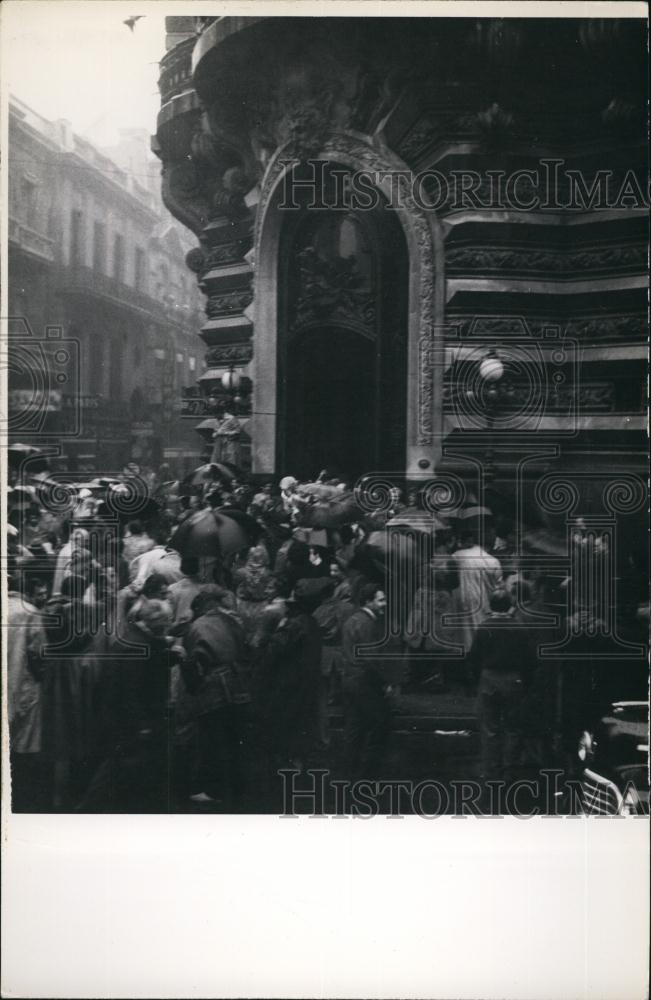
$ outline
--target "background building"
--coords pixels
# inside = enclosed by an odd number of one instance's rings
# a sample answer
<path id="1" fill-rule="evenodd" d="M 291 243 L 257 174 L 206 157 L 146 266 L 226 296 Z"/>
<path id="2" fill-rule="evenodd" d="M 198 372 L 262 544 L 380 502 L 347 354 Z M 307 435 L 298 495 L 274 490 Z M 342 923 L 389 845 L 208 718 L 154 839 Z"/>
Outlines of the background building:
<path id="1" fill-rule="evenodd" d="M 10 422 L 17 437 L 35 444 L 61 442 L 60 462 L 72 470 L 117 471 L 130 461 L 155 468 L 166 460 L 178 474 L 198 464 L 200 443 L 189 422 L 180 419 L 182 389 L 196 379 L 199 353 L 197 347 L 199 294 L 183 260 L 189 247 L 187 232 L 169 215 L 160 198 L 160 166 L 149 150 L 147 130 L 124 131 L 118 145 L 104 152 L 74 133 L 66 121 L 48 122 L 15 98 L 9 108 L 9 307 L 14 362 L 10 346 L 10 406 L 18 417 Z M 20 409 L 29 403 L 37 366 L 19 363 L 27 342 L 44 354 L 48 382 L 43 404 L 48 414 L 39 426 L 21 423 Z M 66 358 L 58 338 L 73 345 Z"/>

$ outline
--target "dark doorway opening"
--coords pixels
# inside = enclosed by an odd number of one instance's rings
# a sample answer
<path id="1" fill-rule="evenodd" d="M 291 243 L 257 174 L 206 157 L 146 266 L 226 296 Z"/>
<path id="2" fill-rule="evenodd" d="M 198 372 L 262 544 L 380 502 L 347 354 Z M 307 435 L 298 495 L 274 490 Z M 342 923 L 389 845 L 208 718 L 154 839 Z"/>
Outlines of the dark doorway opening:
<path id="1" fill-rule="evenodd" d="M 354 479 L 377 460 L 376 443 L 374 380 L 370 375 L 375 367 L 375 344 L 354 331 L 326 327 L 307 332 L 290 352 L 287 369 L 289 392 L 287 415 L 288 467 L 298 477 L 313 478 L 324 468 L 335 471 L 346 479 Z"/>
<path id="2" fill-rule="evenodd" d="M 405 466 L 406 436 L 408 289 L 408 255 L 405 237 L 397 217 L 378 194 L 376 208 L 362 212 L 334 204 L 328 185 L 329 171 L 345 169 L 329 164 L 323 174 L 325 181 L 323 202 L 334 207 L 317 211 L 307 205 L 287 215 L 280 242 L 279 296 L 277 470 L 281 473 L 309 479 L 328 467 L 349 481 L 369 472 L 401 472 Z"/>

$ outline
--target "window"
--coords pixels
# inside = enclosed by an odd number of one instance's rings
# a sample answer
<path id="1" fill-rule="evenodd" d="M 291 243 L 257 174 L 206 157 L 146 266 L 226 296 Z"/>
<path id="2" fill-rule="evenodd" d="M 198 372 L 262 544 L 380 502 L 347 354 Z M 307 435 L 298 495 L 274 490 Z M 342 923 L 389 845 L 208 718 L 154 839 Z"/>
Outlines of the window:
<path id="1" fill-rule="evenodd" d="M 38 188 L 36 182 L 24 176 L 21 181 L 21 189 L 20 193 L 22 208 L 22 216 L 26 226 L 35 230 L 37 223 L 38 193 Z"/>
<path id="2" fill-rule="evenodd" d="M 70 260 L 71 265 L 77 265 L 82 263 L 82 228 L 83 216 L 81 210 L 73 209 L 71 216 Z"/>
<path id="3" fill-rule="evenodd" d="M 145 283 L 145 254 L 143 249 L 137 246 L 135 249 L 135 287 L 146 292 Z"/>
<path id="4" fill-rule="evenodd" d="M 196 369 L 196 357 L 192 356 L 190 357 L 189 358 L 188 364 L 189 370 L 190 372 L 194 373 Z"/>
<path id="5" fill-rule="evenodd" d="M 113 248 L 113 277 L 119 281 L 124 281 L 124 266 L 125 262 L 124 245 L 124 237 L 120 234 L 115 234 Z"/>
<path id="6" fill-rule="evenodd" d="M 106 226 L 101 222 L 95 220 L 93 234 L 93 269 L 99 272 L 103 272 L 105 268 L 106 248 Z"/>

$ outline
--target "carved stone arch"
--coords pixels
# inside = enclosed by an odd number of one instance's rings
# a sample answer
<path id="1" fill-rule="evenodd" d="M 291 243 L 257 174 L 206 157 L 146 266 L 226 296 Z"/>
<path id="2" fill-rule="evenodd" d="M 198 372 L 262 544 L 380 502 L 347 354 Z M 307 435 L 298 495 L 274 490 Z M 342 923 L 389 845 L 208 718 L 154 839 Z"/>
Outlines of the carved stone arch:
<path id="1" fill-rule="evenodd" d="M 411 171 L 405 163 L 388 148 L 378 145 L 362 134 L 347 132 L 329 132 L 315 160 L 329 161 L 372 175 L 375 187 L 384 195 L 394 210 L 404 233 L 409 258 L 406 459 L 406 474 L 411 477 L 435 468 L 439 458 L 442 433 L 443 329 L 444 301 L 443 238 L 440 225 L 434 213 L 419 205 L 414 196 Z M 275 470 L 276 452 L 278 312 L 278 253 L 284 214 L 279 208 L 283 193 L 283 178 L 301 162 L 284 146 L 278 149 L 269 163 L 262 182 L 256 220 L 253 261 L 254 277 L 253 438 L 255 442 L 254 472 L 267 473 L 286 470 Z"/>

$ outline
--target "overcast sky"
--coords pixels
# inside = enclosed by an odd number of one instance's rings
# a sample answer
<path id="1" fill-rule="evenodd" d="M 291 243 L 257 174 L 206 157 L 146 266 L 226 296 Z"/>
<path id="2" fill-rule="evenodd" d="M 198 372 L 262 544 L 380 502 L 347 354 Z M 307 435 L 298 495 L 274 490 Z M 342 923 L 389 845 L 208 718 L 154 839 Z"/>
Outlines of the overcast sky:
<path id="1" fill-rule="evenodd" d="M 10 0 L 2 5 L 3 57 L 3 82 L 5 90 L 18 97 L 47 119 L 68 118 L 75 129 L 100 145 L 112 144 L 117 139 L 117 129 L 124 127 L 143 127 L 153 134 L 160 100 L 157 88 L 158 63 L 165 51 L 164 4 L 141 3 L 137 0 L 115 0 L 111 2 L 68 0 L 37 2 L 30 0 Z M 122 23 L 127 17 L 145 13 L 132 32 Z"/>

